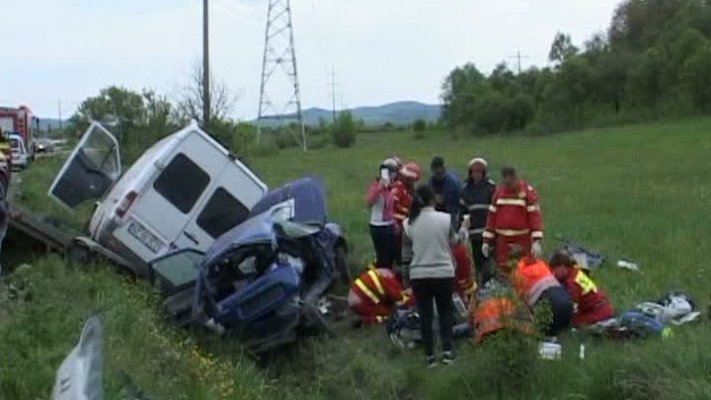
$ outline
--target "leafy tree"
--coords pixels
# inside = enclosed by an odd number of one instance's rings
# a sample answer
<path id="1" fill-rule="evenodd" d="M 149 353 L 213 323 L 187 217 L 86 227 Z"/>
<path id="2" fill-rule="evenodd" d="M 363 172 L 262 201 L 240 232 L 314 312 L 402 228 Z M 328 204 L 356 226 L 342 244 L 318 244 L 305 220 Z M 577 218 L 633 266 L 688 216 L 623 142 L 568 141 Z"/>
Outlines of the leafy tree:
<path id="1" fill-rule="evenodd" d="M 87 98 L 81 104 L 72 119 L 80 127 L 86 127 L 90 121 L 99 121 L 112 130 L 120 137 L 123 144 L 127 144 L 130 132 L 135 128 L 143 125 L 146 120 L 146 112 L 143 95 L 121 87 L 113 86 L 101 90 L 97 96 Z"/>
<path id="2" fill-rule="evenodd" d="M 708 44 L 697 49 L 696 53 L 687 60 L 683 65 L 682 80 L 687 87 L 691 95 L 695 108 L 700 111 L 709 111 L 711 104 L 711 49 Z"/>
<path id="3" fill-rule="evenodd" d="M 484 75 L 478 70 L 474 64 L 467 64 L 462 67 L 458 67 L 448 75 L 443 85 L 443 95 L 442 93 L 443 107 L 442 116 L 444 121 L 451 127 L 466 126 L 472 126 L 475 117 L 477 104 L 484 88 L 486 79 Z"/>
<path id="4" fill-rule="evenodd" d="M 550 61 L 559 65 L 578 53 L 579 49 L 572 44 L 572 40 L 569 34 L 558 32 L 555 37 L 551 46 L 548 57 Z"/>
<path id="5" fill-rule="evenodd" d="M 622 51 L 608 51 L 601 54 L 592 72 L 591 93 L 595 100 L 606 104 L 610 104 L 616 113 L 620 112 L 625 98 L 627 85 L 628 73 L 633 63 L 632 57 L 629 53 Z"/>
<path id="6" fill-rule="evenodd" d="M 638 63 L 637 67 L 632 70 L 631 90 L 637 101 L 642 105 L 650 108 L 656 114 L 660 96 L 663 89 L 663 79 L 662 74 L 664 70 L 664 54 L 658 49 L 654 47 L 647 50 L 642 56 Z"/>
<path id="7" fill-rule="evenodd" d="M 344 111 L 339 114 L 335 123 L 332 128 L 332 137 L 335 145 L 340 148 L 348 148 L 354 146 L 356 139 L 356 123 L 351 113 L 347 111 Z"/>

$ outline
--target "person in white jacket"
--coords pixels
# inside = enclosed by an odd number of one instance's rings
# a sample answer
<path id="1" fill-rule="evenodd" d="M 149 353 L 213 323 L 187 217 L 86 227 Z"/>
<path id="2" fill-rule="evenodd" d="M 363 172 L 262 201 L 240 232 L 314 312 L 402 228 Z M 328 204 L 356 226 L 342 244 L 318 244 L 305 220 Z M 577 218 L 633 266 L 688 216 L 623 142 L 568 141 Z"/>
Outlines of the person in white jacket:
<path id="1" fill-rule="evenodd" d="M 453 312 L 452 294 L 455 269 L 453 258 L 450 249 L 450 244 L 460 242 L 466 239 L 468 220 L 464 222 L 461 231 L 455 234 L 452 228 L 450 214 L 436 211 L 434 191 L 428 186 L 420 186 L 416 191 L 409 217 L 404 223 L 404 231 L 412 245 L 412 260 L 410 264 L 409 276 L 420 314 L 420 327 L 426 354 L 428 367 L 436 366 L 437 362 L 434 353 L 432 321 L 433 317 L 433 303 L 437 305 L 442 346 L 442 363 L 446 365 L 454 361 L 452 342 Z"/>

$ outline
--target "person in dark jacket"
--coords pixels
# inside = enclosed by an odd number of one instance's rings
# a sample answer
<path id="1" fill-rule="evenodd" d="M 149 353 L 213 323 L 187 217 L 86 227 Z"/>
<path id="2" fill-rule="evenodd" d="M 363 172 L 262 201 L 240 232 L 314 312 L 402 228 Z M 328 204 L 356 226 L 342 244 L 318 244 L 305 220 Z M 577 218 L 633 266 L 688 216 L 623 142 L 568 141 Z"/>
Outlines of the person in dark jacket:
<path id="1" fill-rule="evenodd" d="M 481 288 L 491 278 L 492 272 L 488 262 L 488 258 L 482 252 L 483 239 L 482 235 L 484 231 L 489 210 L 496 187 L 495 183 L 488 178 L 487 171 L 488 164 L 485 159 L 477 157 L 471 160 L 468 165 L 468 176 L 462 188 L 460 203 L 460 221 L 468 216 L 470 220 L 469 236 L 472 248 L 472 256 L 474 261 L 477 285 Z"/>
<path id="2" fill-rule="evenodd" d="M 429 186 L 433 189 L 435 197 L 435 208 L 437 211 L 444 212 L 450 215 L 452 219 L 452 225 L 456 228 L 455 224 L 459 222 L 459 204 L 461 189 L 457 176 L 453 173 L 447 170 L 443 157 L 439 156 L 435 156 L 431 163 L 431 168 L 432 176 L 429 182 Z"/>

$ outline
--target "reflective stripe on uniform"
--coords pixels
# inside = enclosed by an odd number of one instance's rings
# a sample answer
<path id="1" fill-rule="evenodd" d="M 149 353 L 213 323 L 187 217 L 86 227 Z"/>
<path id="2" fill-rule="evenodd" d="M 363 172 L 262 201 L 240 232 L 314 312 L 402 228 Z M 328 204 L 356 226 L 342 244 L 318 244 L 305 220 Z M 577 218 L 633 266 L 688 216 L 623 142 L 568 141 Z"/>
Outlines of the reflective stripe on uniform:
<path id="1" fill-rule="evenodd" d="M 381 296 L 385 296 L 385 292 L 378 275 L 377 272 L 372 269 L 368 271 L 368 274 L 375 285 L 377 289 Z"/>
<path id="2" fill-rule="evenodd" d="M 401 306 L 403 306 L 407 304 L 411 297 L 406 294 L 403 294 L 401 300 L 396 302 L 396 305 Z"/>
<path id="3" fill-rule="evenodd" d="M 479 210 L 487 210 L 491 207 L 490 206 L 489 204 L 473 204 L 468 206 L 468 210 L 470 211 Z"/>
<path id="4" fill-rule="evenodd" d="M 531 231 L 527 229 L 518 230 L 510 229 L 496 229 L 496 234 L 503 236 L 518 236 L 527 234 Z"/>
<path id="5" fill-rule="evenodd" d="M 470 229 L 469 232 L 470 235 L 477 234 L 481 234 L 485 231 L 484 230 L 483 228 L 479 228 L 477 229 Z"/>
<path id="6" fill-rule="evenodd" d="M 483 237 L 489 239 L 493 239 L 495 236 L 495 234 L 487 230 L 484 230 L 484 232 L 482 234 Z"/>
<path id="7" fill-rule="evenodd" d="M 381 316 L 376 316 L 376 322 L 379 323 L 385 322 L 387 319 L 387 317 Z"/>
<path id="8" fill-rule="evenodd" d="M 543 231 L 534 231 L 531 233 L 531 237 L 534 239 L 542 239 L 543 237 Z"/>
<path id="9" fill-rule="evenodd" d="M 530 212 L 535 212 L 539 210 L 539 208 L 537 204 L 532 205 L 528 206 L 527 207 L 527 211 Z"/>
<path id="10" fill-rule="evenodd" d="M 526 207 L 526 200 L 524 199 L 508 199 L 504 198 L 502 199 L 497 199 L 496 205 L 512 205 L 517 206 Z"/>
<path id="11" fill-rule="evenodd" d="M 489 207 L 489 211 L 495 213 L 497 212 L 497 208 L 493 205 L 490 205 Z"/>
<path id="12" fill-rule="evenodd" d="M 366 286 L 360 278 L 359 278 L 355 280 L 356 287 L 357 286 L 373 303 L 378 304 L 380 303 L 380 299 Z"/>

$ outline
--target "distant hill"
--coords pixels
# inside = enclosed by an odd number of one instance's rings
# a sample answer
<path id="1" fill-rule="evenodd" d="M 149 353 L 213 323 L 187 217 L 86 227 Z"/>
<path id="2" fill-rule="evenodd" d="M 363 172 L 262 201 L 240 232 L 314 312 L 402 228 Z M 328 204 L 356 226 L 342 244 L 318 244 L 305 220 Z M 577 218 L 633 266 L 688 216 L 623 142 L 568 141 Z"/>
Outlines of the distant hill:
<path id="1" fill-rule="evenodd" d="M 361 120 L 367 125 L 379 125 L 388 122 L 395 124 L 409 124 L 418 119 L 422 119 L 429 122 L 438 120 L 441 114 L 441 105 L 433 105 L 412 101 L 401 101 L 378 106 L 369 106 L 357 107 L 349 110 L 357 120 Z M 332 111 L 319 108 L 309 108 L 304 111 L 305 124 L 314 125 L 319 123 L 319 119 L 324 119 L 329 122 L 332 117 Z"/>
<path id="2" fill-rule="evenodd" d="M 361 120 L 367 125 L 381 125 L 387 122 L 398 125 L 410 124 L 416 120 L 422 119 L 430 122 L 438 120 L 441 114 L 441 105 L 433 105 L 412 101 L 402 101 L 376 106 L 366 106 L 349 109 L 356 120 Z M 329 123 L 332 118 L 332 111 L 315 107 L 303 110 L 305 123 L 308 125 L 317 125 L 321 119 Z M 339 113 L 346 110 L 338 110 Z"/>

